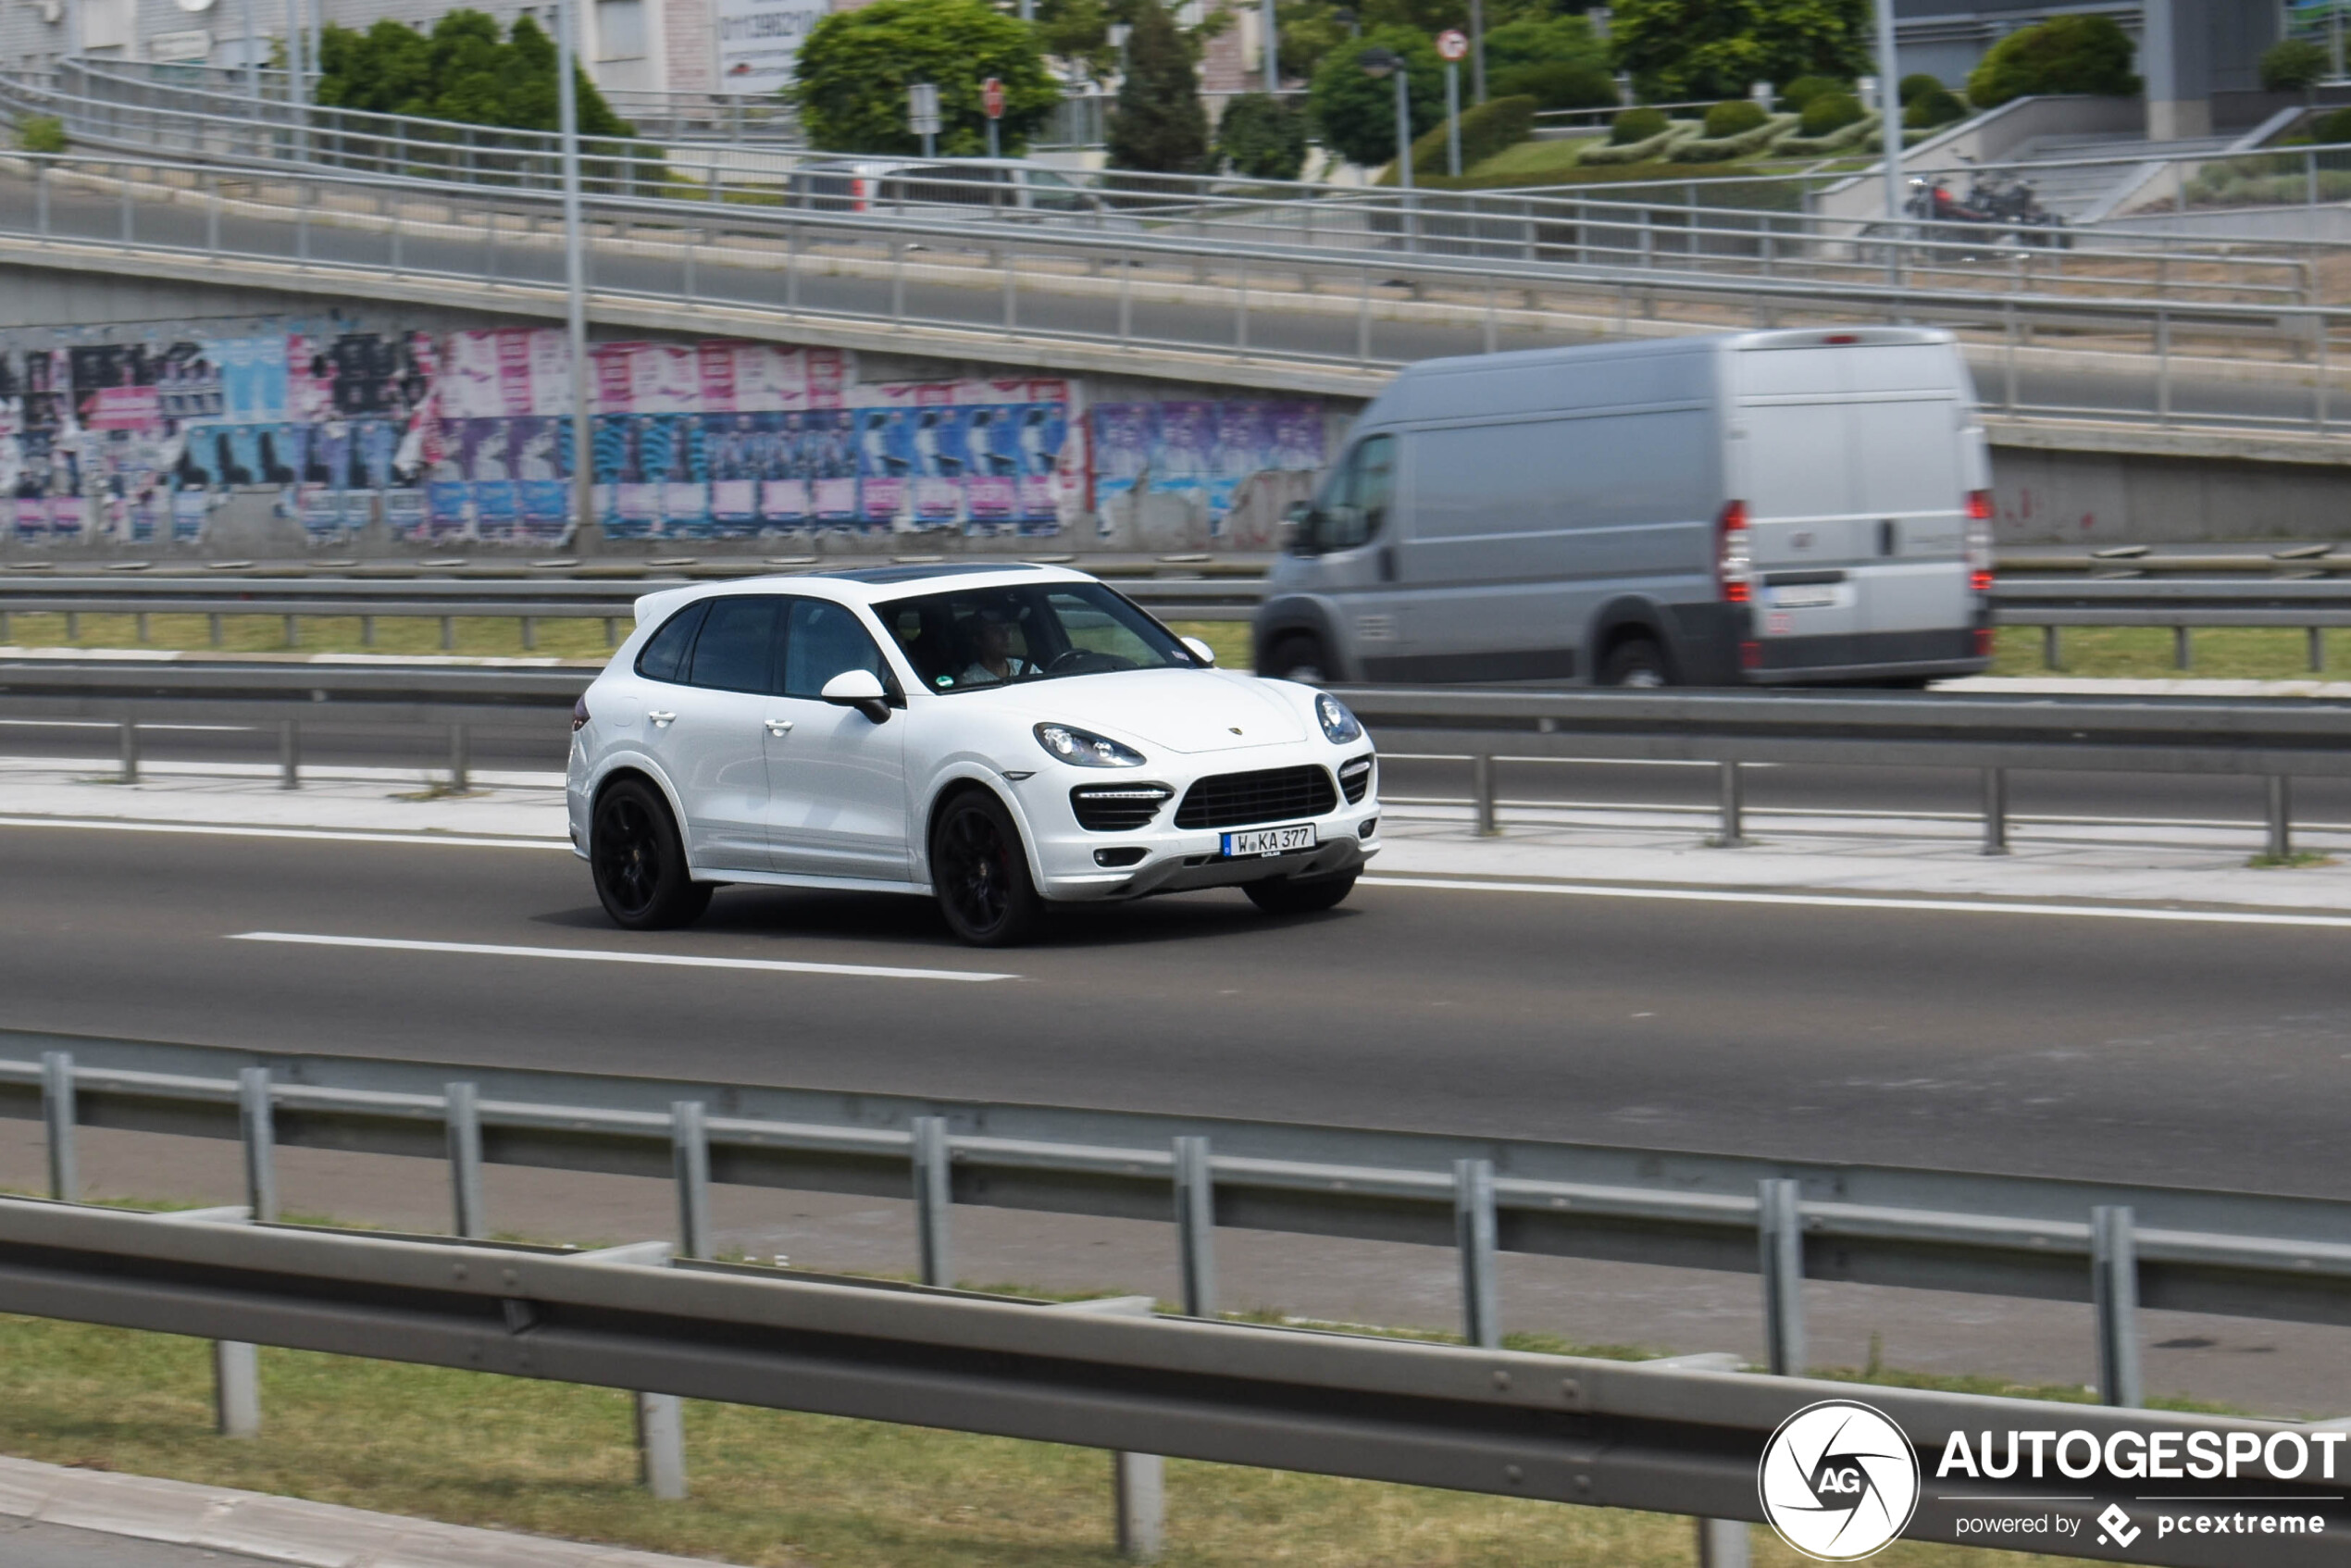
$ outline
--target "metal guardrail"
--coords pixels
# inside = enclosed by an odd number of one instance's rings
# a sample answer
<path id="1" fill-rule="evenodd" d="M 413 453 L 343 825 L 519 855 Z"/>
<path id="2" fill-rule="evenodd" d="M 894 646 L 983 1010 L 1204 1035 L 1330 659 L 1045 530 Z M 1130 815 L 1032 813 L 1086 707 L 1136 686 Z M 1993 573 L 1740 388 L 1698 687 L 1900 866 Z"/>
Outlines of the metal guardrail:
<path id="1" fill-rule="evenodd" d="M 230 1049 L 0 1030 L 0 1116 L 44 1120 L 54 1198 L 78 1195 L 73 1129 L 81 1125 L 243 1140 L 258 1213 L 276 1201 L 269 1150 L 285 1143 L 447 1160 L 457 1233 L 483 1236 L 482 1162 L 667 1178 L 678 1183 L 683 1256 L 708 1256 L 708 1182 L 914 1199 L 924 1282 L 951 1284 L 954 1205 L 1176 1222 L 1188 1313 L 1213 1314 L 1217 1226 L 1455 1247 L 1462 1282 L 1463 1338 L 1499 1344 L 1497 1253 L 1595 1258 L 1760 1275 L 1773 1369 L 1797 1373 L 1806 1365 L 1799 1279 L 1833 1280 L 2096 1303 L 2109 1356 L 2101 1388 L 2109 1403 L 2138 1403 L 2133 1305 L 2287 1321 L 2351 1325 L 2351 1201 L 1501 1139 L 846 1093 Z M 2098 1288 L 2099 1259 L 2131 1261 L 2129 1291 Z"/>
<path id="2" fill-rule="evenodd" d="M 1921 1476 L 1934 1476 L 1949 1444 L 1991 1429 L 2063 1426 L 2099 1453 L 2147 1448 L 2154 1433 L 2206 1434 L 2217 1451 L 2301 1444 L 2304 1474 L 2261 1485 L 2321 1532 L 2265 1539 L 2260 1560 L 2288 1568 L 2343 1562 L 2341 1483 L 2320 1480 L 2306 1429 L 2281 1423 L 2121 1411 L 1396 1341 L 1265 1326 L 1066 1312 L 1035 1304 L 811 1282 L 756 1269 L 651 1265 L 628 1258 L 222 1224 L 8 1199 L 0 1202 L 0 1311 L 707 1400 L 1577 1504 L 1747 1520 L 1762 1517 L 1756 1475 L 1768 1437 L 1806 1405 L 1860 1393 L 1900 1425 Z M 1959 1542 L 1965 1518 L 2030 1506 L 2071 1521 L 2078 1554 L 2186 1568 L 2235 1568 L 2245 1548 L 2208 1534 L 2131 1530 L 2132 1550 L 2101 1546 L 2100 1512 L 2139 1502 L 2129 1485 L 2050 1472 L 2038 1477 L 1924 1485 L 1906 1537 Z M 2179 1482 L 2172 1512 L 2244 1512 L 2229 1482 Z"/>

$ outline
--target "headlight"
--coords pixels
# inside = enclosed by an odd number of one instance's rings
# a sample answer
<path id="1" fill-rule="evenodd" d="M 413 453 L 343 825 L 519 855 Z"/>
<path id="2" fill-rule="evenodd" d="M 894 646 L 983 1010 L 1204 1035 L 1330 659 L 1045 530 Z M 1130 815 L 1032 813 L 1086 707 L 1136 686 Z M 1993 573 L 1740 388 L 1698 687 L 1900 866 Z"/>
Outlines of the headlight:
<path id="1" fill-rule="evenodd" d="M 1335 744 L 1345 744 L 1360 739 L 1364 732 L 1361 724 L 1347 707 L 1336 698 L 1327 693 L 1317 693 L 1315 701 L 1316 714 L 1322 728 L 1327 739 Z"/>
<path id="2" fill-rule="evenodd" d="M 1093 767 L 1135 767 L 1146 762 L 1143 755 L 1121 743 L 1073 727 L 1048 723 L 1036 725 L 1033 731 L 1039 744 L 1056 759 L 1076 765 Z"/>

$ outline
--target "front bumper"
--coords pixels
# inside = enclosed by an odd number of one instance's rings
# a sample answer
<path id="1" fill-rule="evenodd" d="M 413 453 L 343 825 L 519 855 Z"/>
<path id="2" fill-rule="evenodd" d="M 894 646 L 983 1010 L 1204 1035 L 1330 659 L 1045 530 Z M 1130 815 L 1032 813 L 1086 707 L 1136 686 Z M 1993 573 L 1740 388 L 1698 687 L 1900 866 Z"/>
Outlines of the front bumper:
<path id="1" fill-rule="evenodd" d="M 1377 853 L 1380 807 L 1375 766 L 1362 801 L 1349 804 L 1342 790 L 1336 807 L 1326 812 L 1218 828 L 1180 828 L 1172 822 L 1185 788 L 1178 784 L 1169 803 L 1141 829 L 1105 831 L 1079 827 L 1069 803 L 1070 769 L 1048 769 L 1035 776 L 1041 791 L 1022 785 L 1023 804 L 1034 840 L 1041 895 L 1056 902 L 1125 901 L 1154 894 L 1237 886 L 1276 877 L 1337 876 L 1358 870 Z M 1225 859 L 1221 853 L 1224 832 L 1310 824 L 1315 828 L 1315 847 L 1284 854 Z M 1141 852 L 1126 865 L 1102 865 L 1098 853 L 1124 860 Z M 1278 766 L 1305 758 L 1268 759 L 1257 765 Z M 1316 755 L 1314 762 L 1327 765 L 1340 759 Z"/>

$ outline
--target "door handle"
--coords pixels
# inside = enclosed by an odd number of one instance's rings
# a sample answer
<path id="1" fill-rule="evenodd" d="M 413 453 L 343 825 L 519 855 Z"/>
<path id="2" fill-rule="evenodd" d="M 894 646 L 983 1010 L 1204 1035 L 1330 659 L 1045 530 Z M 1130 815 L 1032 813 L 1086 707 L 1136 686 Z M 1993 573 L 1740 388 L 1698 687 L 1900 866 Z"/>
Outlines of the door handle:
<path id="1" fill-rule="evenodd" d="M 1397 565 L 1395 548 L 1391 545 L 1382 547 L 1376 557 L 1379 580 L 1389 583 L 1397 580 Z"/>
<path id="2" fill-rule="evenodd" d="M 646 718 L 657 728 L 665 728 L 677 718 L 677 714 L 673 711 L 664 711 L 647 710 Z"/>
<path id="3" fill-rule="evenodd" d="M 767 732 L 772 736 L 779 738 L 790 733 L 794 727 L 794 721 L 788 719 L 769 718 L 764 721 Z"/>

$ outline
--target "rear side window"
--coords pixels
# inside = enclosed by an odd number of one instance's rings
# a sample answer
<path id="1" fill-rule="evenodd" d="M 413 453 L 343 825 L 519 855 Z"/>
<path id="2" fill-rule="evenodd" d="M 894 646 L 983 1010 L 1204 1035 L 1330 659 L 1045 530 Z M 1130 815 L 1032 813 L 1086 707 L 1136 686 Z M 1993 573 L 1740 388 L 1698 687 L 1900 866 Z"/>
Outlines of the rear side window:
<path id="1" fill-rule="evenodd" d="M 710 603 L 706 600 L 694 602 L 672 616 L 645 644 L 634 666 L 640 676 L 653 680 L 675 683 L 682 681 L 686 660 Z"/>
<path id="2" fill-rule="evenodd" d="M 887 689 L 895 685 L 878 647 L 849 607 L 823 601 L 796 599 L 790 604 L 785 669 L 785 695 L 804 698 L 820 698 L 824 686 L 838 675 L 852 670 L 866 670 L 876 675 Z"/>
<path id="3" fill-rule="evenodd" d="M 692 651 L 690 681 L 695 686 L 748 692 L 773 693 L 776 689 L 779 599 L 764 596 L 727 596 L 709 601 L 710 610 Z"/>

